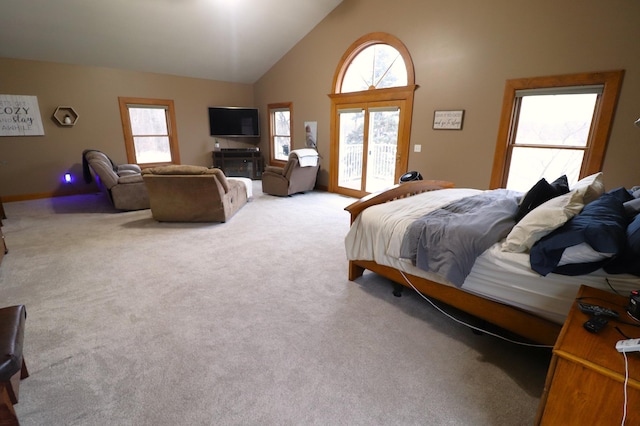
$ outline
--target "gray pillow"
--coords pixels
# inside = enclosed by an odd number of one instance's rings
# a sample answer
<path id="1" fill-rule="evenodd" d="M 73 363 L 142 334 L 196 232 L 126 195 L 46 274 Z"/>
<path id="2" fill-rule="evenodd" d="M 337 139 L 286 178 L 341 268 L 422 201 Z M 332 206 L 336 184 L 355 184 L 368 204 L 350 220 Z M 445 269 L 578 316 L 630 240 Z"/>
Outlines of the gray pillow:
<path id="1" fill-rule="evenodd" d="M 632 200 L 628 201 L 624 203 L 623 204 L 627 217 L 633 218 L 634 217 L 639 213 L 640 213 L 640 198 L 635 198 Z"/>

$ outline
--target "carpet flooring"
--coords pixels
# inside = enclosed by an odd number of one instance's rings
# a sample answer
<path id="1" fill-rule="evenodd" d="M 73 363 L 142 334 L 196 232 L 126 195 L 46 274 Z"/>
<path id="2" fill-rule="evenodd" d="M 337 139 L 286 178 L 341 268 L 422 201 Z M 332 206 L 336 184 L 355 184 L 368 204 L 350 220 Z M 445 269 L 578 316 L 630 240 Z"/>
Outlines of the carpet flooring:
<path id="1" fill-rule="evenodd" d="M 7 203 L 3 230 L 9 251 L 0 268 L 0 298 L 2 305 L 26 304 L 27 314 L 24 353 L 31 376 L 22 382 L 16 410 L 22 425 L 532 425 L 550 359 L 550 350 L 518 346 L 487 335 L 478 335 L 441 314 L 412 290 L 394 298 L 390 281 L 369 272 L 355 282 L 348 281 L 343 241 L 350 221 L 343 208 L 355 200 L 327 192 L 313 192 L 282 198 L 262 194 L 260 181 L 254 181 L 254 197 L 229 222 L 213 224 L 157 223 L 148 211 L 115 212 L 102 193 Z"/>

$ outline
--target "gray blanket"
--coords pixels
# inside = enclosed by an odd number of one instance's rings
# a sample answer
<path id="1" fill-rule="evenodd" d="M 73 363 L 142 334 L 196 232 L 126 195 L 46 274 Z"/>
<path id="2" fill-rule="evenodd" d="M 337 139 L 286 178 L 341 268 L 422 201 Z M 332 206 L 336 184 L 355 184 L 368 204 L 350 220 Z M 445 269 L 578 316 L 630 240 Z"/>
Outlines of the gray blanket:
<path id="1" fill-rule="evenodd" d="M 476 258 L 492 245 L 506 236 L 515 224 L 514 218 L 522 193 L 503 189 L 497 189 L 456 201 L 444 207 L 435 210 L 416 220 L 407 230 L 401 246 L 401 257 L 411 260 L 418 268 L 438 274 L 457 286 L 461 286 L 474 265 Z"/>

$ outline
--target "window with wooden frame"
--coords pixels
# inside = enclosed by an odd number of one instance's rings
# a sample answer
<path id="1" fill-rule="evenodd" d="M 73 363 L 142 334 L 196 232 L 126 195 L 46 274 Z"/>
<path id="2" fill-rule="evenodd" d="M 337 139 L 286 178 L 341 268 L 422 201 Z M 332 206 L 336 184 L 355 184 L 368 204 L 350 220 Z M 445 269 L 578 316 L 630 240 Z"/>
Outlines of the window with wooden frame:
<path id="1" fill-rule="evenodd" d="M 180 164 L 179 151 L 174 105 L 172 100 L 118 97 L 128 163 L 150 166 L 173 164 Z"/>
<path id="2" fill-rule="evenodd" d="M 414 93 L 416 89 L 413 61 L 405 45 L 397 38 L 387 33 L 377 32 L 364 35 L 353 43 L 344 53 L 336 69 L 332 85 L 331 102 L 330 153 L 329 191 L 353 197 L 360 197 L 393 185 L 401 175 L 407 173 Z"/>
<path id="3" fill-rule="evenodd" d="M 284 165 L 288 159 L 289 154 L 292 148 L 293 128 L 293 118 L 292 103 L 289 102 L 285 103 L 280 103 L 268 104 L 270 144 L 270 165 L 280 166 Z"/>
<path id="4" fill-rule="evenodd" d="M 610 131 L 624 73 L 620 71 L 588 73 L 508 80 L 505 87 L 500 125 L 494 158 L 490 188 L 502 187 L 515 190 L 526 191 L 543 177 L 550 182 L 566 173 L 570 185 L 585 176 L 601 171 Z"/>

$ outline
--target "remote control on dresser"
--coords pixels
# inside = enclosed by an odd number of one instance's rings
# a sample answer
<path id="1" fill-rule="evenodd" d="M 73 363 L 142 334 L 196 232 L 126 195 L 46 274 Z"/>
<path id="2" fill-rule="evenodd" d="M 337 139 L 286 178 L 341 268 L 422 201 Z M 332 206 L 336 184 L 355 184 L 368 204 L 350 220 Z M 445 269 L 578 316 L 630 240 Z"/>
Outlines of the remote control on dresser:
<path id="1" fill-rule="evenodd" d="M 578 302 L 578 306 L 581 311 L 593 315 L 600 316 L 604 316 L 612 318 L 619 318 L 619 313 L 614 310 L 597 305 L 582 302 Z"/>

